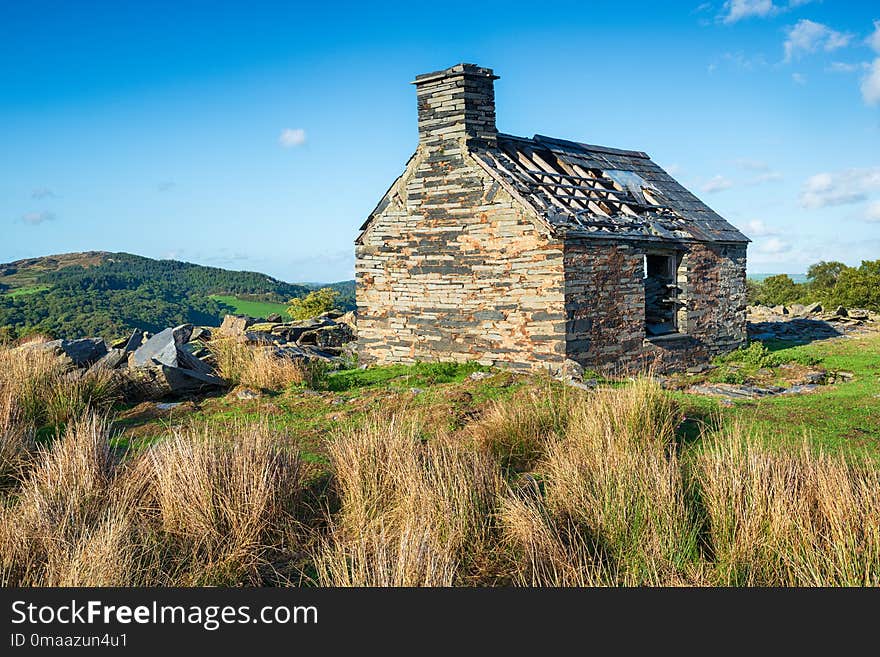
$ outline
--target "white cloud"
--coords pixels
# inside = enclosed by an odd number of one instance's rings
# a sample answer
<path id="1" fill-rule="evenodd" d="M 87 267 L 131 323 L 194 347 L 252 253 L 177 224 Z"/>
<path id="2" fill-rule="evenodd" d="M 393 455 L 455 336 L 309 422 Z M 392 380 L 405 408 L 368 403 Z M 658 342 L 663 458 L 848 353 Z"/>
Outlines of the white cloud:
<path id="1" fill-rule="evenodd" d="M 862 80 L 860 90 L 865 103 L 872 106 L 880 103 L 880 58 L 876 58 L 871 65 L 867 74 Z"/>
<path id="2" fill-rule="evenodd" d="M 287 128 L 281 131 L 279 139 L 279 143 L 286 148 L 294 147 L 302 145 L 306 140 L 306 133 L 304 129 L 300 128 L 293 129 Z"/>
<path id="3" fill-rule="evenodd" d="M 842 33 L 823 24 L 806 19 L 802 19 L 787 29 L 787 38 L 784 43 L 785 56 L 784 61 L 789 62 L 800 57 L 801 55 L 815 52 L 820 49 L 829 52 L 848 45 L 852 38 L 852 34 Z"/>
<path id="4" fill-rule="evenodd" d="M 876 52 L 880 55 L 880 20 L 875 20 L 873 24 L 874 25 L 874 29 L 873 33 L 869 36 L 867 40 L 867 44 Z"/>
<path id="5" fill-rule="evenodd" d="M 782 180 L 784 177 L 782 173 L 774 171 L 769 171 L 753 178 L 746 183 L 749 185 L 756 185 L 771 182 L 776 182 Z"/>
<path id="6" fill-rule="evenodd" d="M 724 23 L 734 23 L 740 20 L 752 17 L 766 17 L 778 12 L 779 8 L 770 0 L 727 0 L 724 4 L 724 9 L 725 13 L 722 19 Z"/>
<path id="7" fill-rule="evenodd" d="M 765 162 L 761 160 L 745 158 L 739 158 L 733 162 L 740 168 L 748 171 L 763 172 L 769 170 L 769 165 Z"/>
<path id="8" fill-rule="evenodd" d="M 730 180 L 721 175 L 716 175 L 702 186 L 702 190 L 707 193 L 716 193 L 730 188 L 734 185 Z"/>
<path id="9" fill-rule="evenodd" d="M 724 13 L 720 18 L 725 23 L 731 24 L 747 18 L 767 18 L 813 2 L 815 0 L 791 0 L 783 5 L 774 4 L 773 0 L 727 0 L 723 6 Z"/>
<path id="10" fill-rule="evenodd" d="M 32 191 L 31 198 L 41 200 L 49 198 L 56 198 L 56 196 L 52 190 L 47 188 L 37 188 Z"/>
<path id="11" fill-rule="evenodd" d="M 852 73 L 856 71 L 860 68 L 860 64 L 849 63 L 836 61 L 825 67 L 825 72 L 836 73 Z"/>
<path id="12" fill-rule="evenodd" d="M 766 223 L 759 219 L 752 219 L 754 220 L 747 221 L 744 226 L 744 231 L 748 237 L 761 237 L 778 235 L 778 231 L 766 225 Z"/>
<path id="13" fill-rule="evenodd" d="M 787 253 L 792 249 L 791 244 L 782 240 L 777 237 L 769 237 L 768 239 L 758 241 L 755 248 L 760 254 L 767 255 L 779 255 Z"/>
<path id="14" fill-rule="evenodd" d="M 792 73 L 792 79 L 796 84 L 803 85 L 807 84 L 807 79 L 806 75 L 799 73 Z"/>
<path id="15" fill-rule="evenodd" d="M 24 214 L 21 218 L 22 222 L 29 225 L 38 225 L 48 221 L 52 221 L 57 217 L 51 212 L 43 211 L 41 212 L 33 212 Z"/>
<path id="16" fill-rule="evenodd" d="M 880 201 L 875 201 L 868 206 L 865 216 L 865 220 L 870 223 L 880 223 Z"/>
<path id="17" fill-rule="evenodd" d="M 802 207 L 811 209 L 856 203 L 866 200 L 871 192 L 880 191 L 880 167 L 865 169 L 852 169 L 835 173 L 823 172 L 810 177 L 804 184 L 800 198 L 800 203 Z"/>

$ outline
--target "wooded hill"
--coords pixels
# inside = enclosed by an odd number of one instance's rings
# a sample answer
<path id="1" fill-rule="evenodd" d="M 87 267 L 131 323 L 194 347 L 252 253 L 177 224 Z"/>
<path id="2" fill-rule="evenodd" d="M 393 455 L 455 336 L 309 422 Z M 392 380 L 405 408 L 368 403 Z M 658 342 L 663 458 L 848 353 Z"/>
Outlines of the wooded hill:
<path id="1" fill-rule="evenodd" d="M 306 294 L 315 286 L 291 284 L 258 272 L 234 271 L 172 260 L 156 260 L 126 253 L 86 252 L 32 258 L 0 265 L 0 338 L 13 339 L 34 333 L 44 333 L 56 338 L 74 338 L 86 336 L 117 337 L 135 328 L 152 331 L 183 323 L 218 325 L 224 315 L 233 311 L 232 307 L 210 295 L 233 295 L 239 298 L 283 303 Z M 353 282 L 348 281 L 331 285 L 340 291 L 339 304 L 344 310 L 353 307 Z"/>

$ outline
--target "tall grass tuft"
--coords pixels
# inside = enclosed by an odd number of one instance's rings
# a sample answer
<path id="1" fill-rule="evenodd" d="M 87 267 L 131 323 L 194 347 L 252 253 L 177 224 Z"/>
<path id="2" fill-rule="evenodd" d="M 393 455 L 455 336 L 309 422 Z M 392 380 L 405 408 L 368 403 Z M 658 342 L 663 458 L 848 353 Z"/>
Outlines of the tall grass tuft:
<path id="1" fill-rule="evenodd" d="M 739 424 L 724 432 L 706 438 L 707 448 L 696 457 L 695 472 L 707 518 L 718 583 L 725 585 L 796 586 L 880 586 L 880 472 L 875 462 L 867 458 L 846 459 L 818 452 L 805 441 L 801 448 L 771 446 Z"/>
<path id="2" fill-rule="evenodd" d="M 223 430 L 210 426 L 180 431 L 148 451 L 148 496 L 161 532 L 166 536 L 169 549 L 186 561 L 176 564 L 188 584 L 256 584 L 260 582 L 260 567 L 264 565 L 266 548 L 274 533 L 283 522 L 301 488 L 302 476 L 300 458 L 267 424 L 239 426 Z"/>
<path id="3" fill-rule="evenodd" d="M 104 542 L 123 526 L 127 526 L 137 507 L 124 490 L 113 486 L 115 466 L 109 447 L 109 428 L 106 420 L 90 414 L 69 425 L 64 435 L 55 440 L 51 447 L 39 449 L 34 466 L 22 484 L 13 504 L 4 509 L 0 521 L 0 543 L 3 547 L 0 559 L 0 579 L 7 585 L 58 585 L 87 580 L 74 578 L 77 572 L 102 573 L 95 581 L 111 585 L 131 585 L 142 571 L 121 567 L 114 569 L 107 549 L 98 549 L 98 536 L 103 532 Z M 132 548 L 116 539 L 114 545 L 123 560 Z"/>
<path id="4" fill-rule="evenodd" d="M 328 533 L 315 556 L 319 584 L 335 586 L 450 586 L 467 578 L 473 556 L 484 550 L 489 534 L 490 522 L 502 485 L 497 466 L 484 451 L 443 438 L 424 441 L 417 422 L 392 419 L 388 423 L 375 418 L 363 427 L 337 437 L 329 446 L 340 510 L 330 521 Z"/>
<path id="5" fill-rule="evenodd" d="M 537 467 L 546 479 L 543 501 L 508 501 L 502 513 L 502 522 L 519 545 L 526 545 L 527 571 L 535 583 L 557 584 L 562 582 L 603 581 L 610 579 L 622 585 L 686 584 L 696 576 L 700 560 L 698 525 L 690 508 L 675 446 L 675 431 L 679 416 L 672 399 L 648 379 L 641 379 L 624 388 L 598 391 L 573 408 L 564 437 L 548 443 L 546 458 Z M 524 540 L 523 526 L 534 526 L 537 545 Z M 550 565 L 539 562 L 537 546 L 545 546 Z"/>
<path id="6" fill-rule="evenodd" d="M 547 442 L 563 434 L 566 428 L 573 404 L 578 397 L 573 391 L 559 391 L 549 387 L 502 401 L 493 401 L 480 419 L 469 426 L 470 435 L 498 459 L 506 470 L 522 472 L 531 469 L 545 453 Z"/>
<path id="7" fill-rule="evenodd" d="M 289 358 L 276 354 L 274 348 L 248 346 L 246 342 L 230 337 L 214 338 L 208 345 L 216 360 L 218 370 L 221 376 L 230 383 L 265 389 L 281 389 L 295 384 L 315 388 L 322 379 L 327 366 L 320 362 Z"/>

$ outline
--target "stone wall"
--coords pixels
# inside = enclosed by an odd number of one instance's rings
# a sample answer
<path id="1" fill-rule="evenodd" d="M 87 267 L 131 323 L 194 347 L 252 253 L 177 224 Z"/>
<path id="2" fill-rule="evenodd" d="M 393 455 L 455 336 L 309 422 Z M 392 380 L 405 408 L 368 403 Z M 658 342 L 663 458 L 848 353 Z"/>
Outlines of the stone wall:
<path id="1" fill-rule="evenodd" d="M 470 361 L 521 368 L 558 368 L 564 359 L 563 256 L 561 244 L 541 231 L 523 209 L 459 148 L 448 143 L 438 148 L 419 147 L 419 153 L 359 241 L 356 263 L 359 355 L 362 363 L 379 363 L 447 360 Z"/>
<path id="2" fill-rule="evenodd" d="M 589 368 L 631 370 L 654 367 L 660 370 L 699 363 L 743 345 L 746 339 L 745 245 L 726 245 L 691 243 L 677 248 L 681 259 L 678 274 L 680 298 L 685 305 L 679 315 L 679 334 L 646 339 L 644 325 L 643 256 L 646 250 L 658 248 L 658 244 L 619 241 L 578 239 L 566 241 L 565 249 L 565 300 L 567 319 L 566 356 Z"/>

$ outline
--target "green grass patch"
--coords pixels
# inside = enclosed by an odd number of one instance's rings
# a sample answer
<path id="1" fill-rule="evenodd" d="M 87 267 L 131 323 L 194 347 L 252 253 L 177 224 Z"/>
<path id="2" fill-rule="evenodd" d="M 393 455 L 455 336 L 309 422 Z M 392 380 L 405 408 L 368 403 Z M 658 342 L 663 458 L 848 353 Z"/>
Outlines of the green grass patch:
<path id="1" fill-rule="evenodd" d="M 723 365 L 738 364 L 742 369 L 713 376 L 734 379 L 755 368 L 755 362 L 818 364 L 830 373 L 845 371 L 853 374 L 852 380 L 820 387 L 815 393 L 777 396 L 754 400 L 737 401 L 731 406 L 724 406 L 716 399 L 681 393 L 674 393 L 683 405 L 686 413 L 695 422 L 709 421 L 722 424 L 740 421 L 754 423 L 755 430 L 764 434 L 772 441 L 786 444 L 797 443 L 805 439 L 826 449 L 847 453 L 874 453 L 880 458 L 880 334 L 863 337 L 820 341 L 805 345 L 794 345 L 777 342 L 764 345 L 773 361 L 766 361 L 764 350 L 741 350 L 747 353 L 731 355 L 721 361 Z"/>
<path id="2" fill-rule="evenodd" d="M 6 296 L 13 298 L 32 295 L 41 292 L 51 289 L 51 285 L 31 285 L 33 286 L 22 287 L 9 291 Z"/>
<path id="3" fill-rule="evenodd" d="M 473 362 L 463 363 L 442 363 L 417 363 L 413 365 L 394 365 L 339 371 L 328 375 L 325 380 L 326 390 L 341 391 L 387 384 L 393 387 L 422 387 L 445 383 L 460 382 L 473 373 L 479 371 L 489 371 L 488 367 Z"/>
<path id="4" fill-rule="evenodd" d="M 231 295 L 210 295 L 210 298 L 230 307 L 232 313 L 247 315 L 256 318 L 264 318 L 271 314 L 280 314 L 284 320 L 290 320 L 286 304 L 271 302 L 244 300 Z"/>

